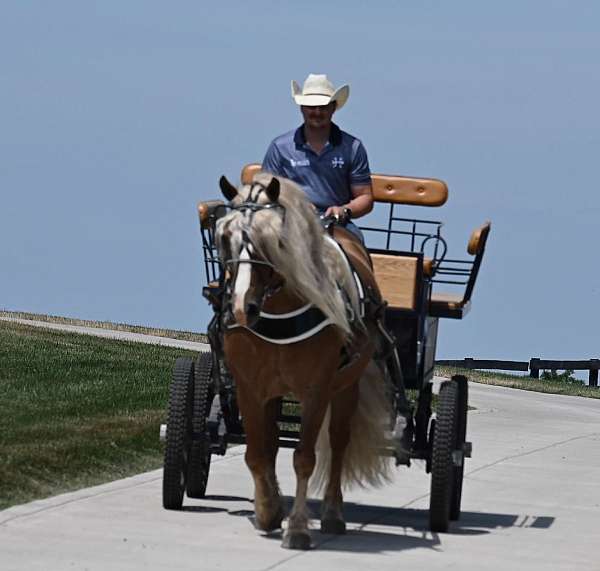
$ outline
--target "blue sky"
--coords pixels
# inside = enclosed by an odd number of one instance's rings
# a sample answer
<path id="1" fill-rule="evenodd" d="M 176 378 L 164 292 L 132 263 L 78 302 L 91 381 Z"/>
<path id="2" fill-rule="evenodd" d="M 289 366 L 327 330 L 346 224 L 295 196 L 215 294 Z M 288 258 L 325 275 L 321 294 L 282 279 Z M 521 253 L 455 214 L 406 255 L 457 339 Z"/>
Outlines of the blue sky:
<path id="1" fill-rule="evenodd" d="M 243 163 L 260 161 L 271 138 L 300 124 L 300 116 L 288 93 L 291 78 L 302 81 L 309 72 L 327 73 L 336 84 L 350 83 L 350 101 L 335 119 L 341 127 L 364 140 L 373 172 L 436 177 L 448 181 L 449 203 L 440 209 L 405 209 L 410 214 L 443 220 L 451 255 L 461 257 L 472 229 L 489 218 L 493 226 L 471 312 L 463 322 L 442 322 L 437 356 L 521 359 L 599 357 L 600 267 L 597 262 L 600 203 L 596 165 L 600 154 L 600 33 L 600 4 L 592 2 L 373 2 L 240 2 L 36 2 L 4 1 L 0 10 L 0 308 L 199 330 L 204 329 L 211 312 L 200 294 L 204 276 L 195 204 L 200 200 L 218 197 L 218 177 L 224 173 L 236 181 Z"/>

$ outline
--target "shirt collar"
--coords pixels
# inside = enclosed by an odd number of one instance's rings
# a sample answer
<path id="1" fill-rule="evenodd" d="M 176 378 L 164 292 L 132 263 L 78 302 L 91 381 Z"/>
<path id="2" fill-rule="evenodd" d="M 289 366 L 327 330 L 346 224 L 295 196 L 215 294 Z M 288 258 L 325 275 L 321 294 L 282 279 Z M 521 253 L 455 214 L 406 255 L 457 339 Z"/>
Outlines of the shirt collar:
<path id="1" fill-rule="evenodd" d="M 341 131 L 338 126 L 332 123 L 331 128 L 329 139 L 330 144 L 334 147 L 340 145 L 342 141 L 342 135 Z M 296 146 L 302 146 L 306 144 L 306 140 L 304 132 L 304 125 L 301 125 L 295 132 L 294 137 L 294 141 Z"/>

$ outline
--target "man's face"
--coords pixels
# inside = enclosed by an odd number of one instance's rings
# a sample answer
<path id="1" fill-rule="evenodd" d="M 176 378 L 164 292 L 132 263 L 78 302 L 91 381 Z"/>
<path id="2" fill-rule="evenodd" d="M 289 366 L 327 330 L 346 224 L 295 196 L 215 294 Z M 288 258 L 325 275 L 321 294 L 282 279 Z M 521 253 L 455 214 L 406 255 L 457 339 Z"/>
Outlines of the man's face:
<path id="1" fill-rule="evenodd" d="M 321 106 L 301 106 L 301 111 L 304 118 L 305 124 L 314 129 L 322 129 L 328 127 L 331 123 L 333 114 L 334 114 L 336 106 L 336 102 L 332 102 L 327 105 Z"/>

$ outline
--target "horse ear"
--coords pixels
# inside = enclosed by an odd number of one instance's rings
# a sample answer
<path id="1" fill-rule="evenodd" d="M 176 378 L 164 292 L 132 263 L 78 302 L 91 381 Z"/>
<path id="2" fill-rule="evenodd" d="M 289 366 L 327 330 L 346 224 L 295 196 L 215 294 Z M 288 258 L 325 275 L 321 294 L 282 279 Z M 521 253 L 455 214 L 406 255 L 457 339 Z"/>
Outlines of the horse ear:
<path id="1" fill-rule="evenodd" d="M 223 195 L 227 200 L 231 201 L 237 196 L 238 192 L 235 186 L 234 186 L 227 180 L 225 176 L 221 176 L 219 181 L 219 185 Z"/>
<path id="2" fill-rule="evenodd" d="M 270 182 L 266 189 L 267 195 L 272 202 L 276 202 L 279 196 L 280 192 L 280 184 L 279 180 L 275 177 L 273 177 Z"/>

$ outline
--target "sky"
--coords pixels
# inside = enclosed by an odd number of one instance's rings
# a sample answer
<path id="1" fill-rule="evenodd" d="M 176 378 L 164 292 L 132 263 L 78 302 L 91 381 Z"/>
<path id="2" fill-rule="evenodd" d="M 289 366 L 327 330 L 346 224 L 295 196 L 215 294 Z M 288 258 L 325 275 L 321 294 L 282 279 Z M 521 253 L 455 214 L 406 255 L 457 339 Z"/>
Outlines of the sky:
<path id="1" fill-rule="evenodd" d="M 470 313 L 461 321 L 442 320 L 437 358 L 550 359 L 600 358 L 600 297 L 598 164 L 600 153 L 600 2 L 509 1 L 503 2 L 306 1 L 208 2 L 3 0 L 0 13 L 0 308 L 92 319 L 204 331 L 212 311 L 200 294 L 205 278 L 196 208 L 197 201 L 219 198 L 218 180 L 222 173 L 235 182 L 244 163 L 261 161 L 270 139 L 301 124 L 300 113 L 290 97 L 290 79 L 302 82 L 308 73 L 326 73 L 336 85 L 350 83 L 350 99 L 334 120 L 365 143 L 372 172 L 441 178 L 449 184 L 449 201 L 440 209 L 404 208 L 403 215 L 442 220 L 451 257 L 465 257 L 470 232 L 488 219 L 493 224 Z"/>

